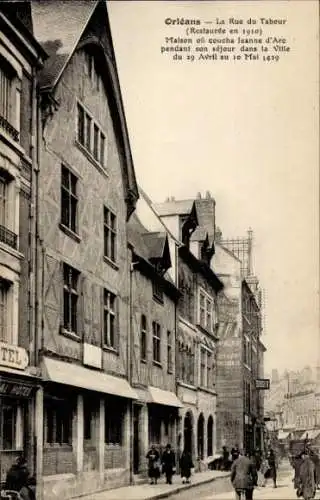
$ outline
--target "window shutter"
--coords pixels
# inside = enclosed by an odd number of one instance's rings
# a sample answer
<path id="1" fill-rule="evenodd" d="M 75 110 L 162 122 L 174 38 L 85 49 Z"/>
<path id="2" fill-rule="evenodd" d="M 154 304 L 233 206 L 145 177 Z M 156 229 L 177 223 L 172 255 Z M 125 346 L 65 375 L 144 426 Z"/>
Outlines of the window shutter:
<path id="1" fill-rule="evenodd" d="M 100 304 L 101 298 L 101 287 L 96 284 L 92 284 L 92 341 L 93 345 L 97 346 L 101 346 L 101 302 Z"/>
<path id="2" fill-rule="evenodd" d="M 63 319 L 63 269 L 59 260 L 45 253 L 44 252 L 43 259 L 43 302 L 44 344 L 40 347 L 45 348 L 56 351 L 56 338 L 59 333 Z"/>
<path id="3" fill-rule="evenodd" d="M 82 333 L 84 342 L 91 343 L 92 331 L 91 321 L 92 319 L 92 300 L 90 284 L 86 276 L 82 276 L 82 301 L 81 299 L 82 307 L 82 319 L 83 329 Z"/>

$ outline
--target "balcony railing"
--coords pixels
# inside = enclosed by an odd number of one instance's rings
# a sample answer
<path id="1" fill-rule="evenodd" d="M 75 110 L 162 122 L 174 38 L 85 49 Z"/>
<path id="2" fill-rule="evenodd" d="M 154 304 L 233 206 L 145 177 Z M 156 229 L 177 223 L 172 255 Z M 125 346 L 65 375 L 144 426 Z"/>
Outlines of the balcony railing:
<path id="1" fill-rule="evenodd" d="M 12 139 L 17 142 L 19 141 L 19 132 L 7 121 L 8 120 L 1 115 L 0 116 L 0 128 L 2 128 L 5 132 L 9 134 Z"/>
<path id="2" fill-rule="evenodd" d="M 0 226 L 0 241 L 15 249 L 17 249 L 17 235 L 13 232 L 7 228 L 1 225 Z"/>

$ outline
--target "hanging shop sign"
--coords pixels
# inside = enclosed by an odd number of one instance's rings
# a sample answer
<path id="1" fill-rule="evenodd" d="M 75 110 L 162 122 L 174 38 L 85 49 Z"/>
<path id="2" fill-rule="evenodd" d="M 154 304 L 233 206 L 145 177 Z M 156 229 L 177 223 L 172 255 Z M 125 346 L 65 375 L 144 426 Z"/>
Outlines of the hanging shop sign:
<path id="1" fill-rule="evenodd" d="M 259 390 L 269 390 L 270 388 L 270 379 L 256 379 L 256 389 Z"/>
<path id="2" fill-rule="evenodd" d="M 20 370 L 25 370 L 29 363 L 29 359 L 27 351 L 24 348 L 12 345 L 6 343 L 0 342 L 0 366 L 3 366 Z"/>
<path id="3" fill-rule="evenodd" d="M 33 386 L 31 386 L 19 383 L 13 383 L 9 381 L 5 381 L 1 380 L 0 383 L 0 395 L 3 395 L 15 397 L 22 397 L 26 398 L 30 397 L 31 394 L 33 389 Z"/>

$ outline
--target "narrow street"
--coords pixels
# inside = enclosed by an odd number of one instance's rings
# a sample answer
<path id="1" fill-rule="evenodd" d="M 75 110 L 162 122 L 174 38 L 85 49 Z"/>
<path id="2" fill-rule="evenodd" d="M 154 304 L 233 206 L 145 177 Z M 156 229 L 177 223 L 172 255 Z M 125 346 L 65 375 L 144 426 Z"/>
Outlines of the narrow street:
<path id="1" fill-rule="evenodd" d="M 230 482 L 230 478 L 224 478 L 211 483 L 202 485 L 180 493 L 171 497 L 172 500 L 192 500 L 196 498 L 198 500 L 234 500 L 235 494 Z M 297 498 L 292 482 L 293 474 L 294 473 L 286 466 L 279 470 L 278 479 L 278 487 L 275 489 L 270 481 L 265 488 L 260 487 L 255 489 L 254 496 L 254 500 L 293 500 Z M 315 498 L 320 500 L 320 491 L 318 491 Z"/>

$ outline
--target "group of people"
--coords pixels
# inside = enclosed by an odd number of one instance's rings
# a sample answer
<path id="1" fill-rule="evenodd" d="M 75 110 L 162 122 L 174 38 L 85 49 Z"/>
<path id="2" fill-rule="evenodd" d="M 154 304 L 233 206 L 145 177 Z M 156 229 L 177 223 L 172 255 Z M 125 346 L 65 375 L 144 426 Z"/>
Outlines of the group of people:
<path id="1" fill-rule="evenodd" d="M 162 473 L 166 476 L 166 484 L 172 484 L 172 478 L 176 470 L 176 460 L 174 451 L 172 449 L 170 444 L 168 444 L 160 457 L 160 453 L 153 444 L 146 456 L 148 463 L 148 474 L 151 484 L 156 484 Z M 194 468 L 191 453 L 184 449 L 179 461 L 180 473 L 183 483 L 189 483 L 190 481 L 192 469 Z"/>
<path id="2" fill-rule="evenodd" d="M 24 455 L 20 455 L 9 469 L 6 476 L 5 487 L 5 491 L 11 491 L 18 492 L 20 496 L 21 500 L 36 500 L 36 482 L 35 477 L 30 475 Z"/>
<path id="3" fill-rule="evenodd" d="M 298 498 L 303 498 L 303 500 L 310 500 L 314 498 L 320 482 L 320 460 L 316 452 L 306 447 L 302 452 L 292 459 L 292 463 L 294 470 L 294 486 Z"/>
<path id="4" fill-rule="evenodd" d="M 277 468 L 275 452 L 270 447 L 265 455 L 261 454 L 260 450 L 257 450 L 253 453 L 241 453 L 237 446 L 232 456 L 231 475 L 231 481 L 236 493 L 236 498 L 240 500 L 242 492 L 244 492 L 246 500 L 252 500 L 254 488 L 257 486 L 265 486 L 267 479 L 271 478 L 275 489 L 277 486 Z"/>

